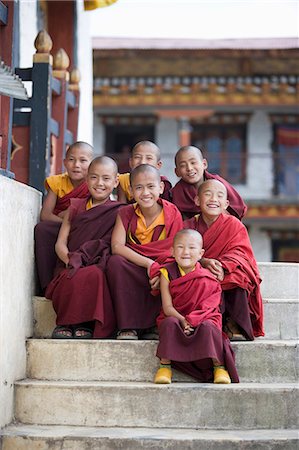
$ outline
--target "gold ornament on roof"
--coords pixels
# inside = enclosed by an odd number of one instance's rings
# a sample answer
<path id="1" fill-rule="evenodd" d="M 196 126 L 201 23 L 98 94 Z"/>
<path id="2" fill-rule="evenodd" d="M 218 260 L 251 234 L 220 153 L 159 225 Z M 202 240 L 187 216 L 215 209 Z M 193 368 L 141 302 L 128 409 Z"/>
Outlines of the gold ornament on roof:
<path id="1" fill-rule="evenodd" d="M 95 9 L 109 6 L 116 2 L 118 0 L 84 0 L 84 9 L 87 11 L 93 10 Z"/>

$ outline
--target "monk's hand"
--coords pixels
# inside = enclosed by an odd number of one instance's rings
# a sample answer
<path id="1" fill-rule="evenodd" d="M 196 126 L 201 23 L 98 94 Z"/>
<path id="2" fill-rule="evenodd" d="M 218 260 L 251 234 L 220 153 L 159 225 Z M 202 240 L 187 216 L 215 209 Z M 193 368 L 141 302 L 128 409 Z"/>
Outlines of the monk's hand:
<path id="1" fill-rule="evenodd" d="M 62 218 L 63 219 L 66 213 L 66 209 L 65 211 L 62 211 L 58 213 L 58 217 Z"/>
<path id="2" fill-rule="evenodd" d="M 225 275 L 224 274 L 221 262 L 215 259 L 207 258 L 202 258 L 201 263 L 203 267 L 207 269 L 218 279 Z"/>
<path id="3" fill-rule="evenodd" d="M 149 280 L 150 284 L 151 290 L 155 290 L 160 289 L 160 276 L 156 276 L 154 277 Z"/>
<path id="4" fill-rule="evenodd" d="M 221 267 L 219 267 L 219 271 L 217 276 L 216 276 L 219 281 L 223 281 L 224 277 L 224 269 Z"/>
<path id="5" fill-rule="evenodd" d="M 147 260 L 147 267 L 146 265 L 147 274 L 149 278 L 150 280 L 151 278 L 151 269 L 152 265 L 156 262 L 155 261 L 150 259 L 149 257 Z"/>
<path id="6" fill-rule="evenodd" d="M 194 331 L 194 328 L 190 325 L 186 319 L 182 319 L 180 322 L 184 332 L 187 336 L 191 335 Z"/>

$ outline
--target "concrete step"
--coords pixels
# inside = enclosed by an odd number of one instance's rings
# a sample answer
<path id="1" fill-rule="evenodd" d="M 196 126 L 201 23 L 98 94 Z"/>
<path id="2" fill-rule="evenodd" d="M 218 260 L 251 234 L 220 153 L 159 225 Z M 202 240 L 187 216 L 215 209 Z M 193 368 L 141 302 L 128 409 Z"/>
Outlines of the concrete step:
<path id="1" fill-rule="evenodd" d="M 26 380 L 15 383 L 15 419 L 25 424 L 54 425 L 65 425 L 123 427 L 226 429 L 298 429 L 298 414 L 296 414 L 298 402 L 298 384 L 285 383 L 281 384 L 240 384 L 222 385 L 190 383 L 174 383 L 170 385 L 156 385 L 152 383 L 98 382 L 45 381 Z"/>
<path id="2" fill-rule="evenodd" d="M 270 299 L 264 298 L 264 320 L 266 339 L 295 339 L 299 338 L 299 324 L 298 320 L 299 308 L 299 302 L 295 299 Z M 34 337 L 39 338 L 47 338 L 51 337 L 52 332 L 55 326 L 56 316 L 52 306 L 52 302 L 42 297 L 33 297 L 34 329 Z"/>
<path id="3" fill-rule="evenodd" d="M 263 300 L 264 306 L 264 319 L 265 339 L 299 339 L 299 302 L 295 299 L 266 299 Z"/>
<path id="4" fill-rule="evenodd" d="M 155 356 L 156 352 L 157 342 L 153 341 L 84 340 L 51 340 L 29 339 L 27 343 L 27 377 L 32 379 L 51 380 L 94 381 L 152 381 L 158 365 L 158 360 Z M 258 339 L 253 342 L 236 342 L 232 343 L 236 356 L 236 361 L 241 382 L 261 382 L 265 383 L 294 382 L 298 381 L 298 348 L 297 341 L 269 341 Z M 179 372 L 175 372 L 174 381 L 196 381 Z"/>
<path id="5" fill-rule="evenodd" d="M 201 430 L 179 429 L 135 428 L 106 428 L 84 427 L 52 426 L 11 425 L 2 431 L 2 450 L 121 450 L 138 450 L 142 449 L 159 450 L 241 450 L 255 450 L 259 449 L 268 450 L 298 450 L 298 430 Z"/>
<path id="6" fill-rule="evenodd" d="M 258 263 L 259 270 L 262 278 L 261 290 L 263 298 L 290 299 L 294 299 L 298 300 L 299 294 L 299 263 Z"/>

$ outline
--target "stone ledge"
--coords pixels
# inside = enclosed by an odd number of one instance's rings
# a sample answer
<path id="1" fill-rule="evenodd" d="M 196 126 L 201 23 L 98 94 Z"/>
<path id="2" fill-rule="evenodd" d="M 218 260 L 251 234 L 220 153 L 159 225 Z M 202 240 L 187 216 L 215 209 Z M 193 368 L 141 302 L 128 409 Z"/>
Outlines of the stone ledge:
<path id="1" fill-rule="evenodd" d="M 41 450 L 61 450 L 62 448 L 76 450 L 122 450 L 126 449 L 135 450 L 145 449 L 156 450 L 199 450 L 240 450 L 241 445 L 243 450 L 250 450 L 260 448 L 264 450 L 298 450 L 298 430 L 204 430 L 176 429 L 174 434 L 174 429 L 140 428 L 108 428 L 86 427 L 22 425 L 10 425 L 2 431 L 3 441 L 3 450 Z"/>

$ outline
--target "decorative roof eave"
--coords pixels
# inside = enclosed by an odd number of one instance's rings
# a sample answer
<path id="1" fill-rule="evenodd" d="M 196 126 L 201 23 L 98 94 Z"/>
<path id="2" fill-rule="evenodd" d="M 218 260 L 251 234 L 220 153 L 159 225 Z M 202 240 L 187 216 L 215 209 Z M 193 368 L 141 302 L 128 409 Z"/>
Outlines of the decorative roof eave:
<path id="1" fill-rule="evenodd" d="M 299 209 L 298 202 L 296 205 L 296 202 L 284 204 L 279 204 L 275 202 L 271 201 L 267 204 L 263 203 L 259 204 L 254 204 L 254 202 L 249 206 L 247 201 L 248 210 L 243 220 L 244 224 L 249 226 L 254 224 L 264 228 L 266 230 L 284 229 L 289 230 L 293 229 L 298 230 Z"/>
<path id="2" fill-rule="evenodd" d="M 299 78 L 292 76 L 271 77 L 142 77 L 138 78 L 130 77 L 95 78 L 94 83 L 94 106 L 135 106 L 140 104 L 158 106 L 187 105 L 198 105 L 211 106 L 215 105 L 236 106 L 256 106 L 260 105 L 273 106 L 296 106 L 299 101 Z"/>
<path id="3" fill-rule="evenodd" d="M 17 75 L 13 73 L 12 69 L 4 64 L 4 62 L 0 60 L 0 95 L 4 95 L 10 97 L 24 100 L 28 100 L 28 96 L 27 91 L 21 79 Z"/>

